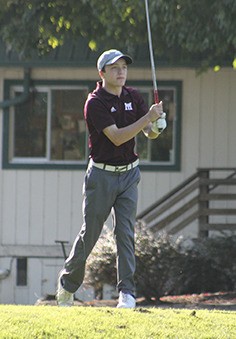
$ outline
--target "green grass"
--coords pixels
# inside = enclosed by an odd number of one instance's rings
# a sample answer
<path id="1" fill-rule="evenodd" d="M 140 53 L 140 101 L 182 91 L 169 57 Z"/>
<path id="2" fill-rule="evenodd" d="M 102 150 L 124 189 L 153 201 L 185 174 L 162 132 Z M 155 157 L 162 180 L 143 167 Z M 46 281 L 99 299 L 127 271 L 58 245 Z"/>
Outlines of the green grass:
<path id="1" fill-rule="evenodd" d="M 84 339 L 89 338 L 94 339 L 98 338 L 117 339 L 133 339 L 172 338 L 189 339 L 194 338 L 225 339 L 223 338 L 232 339 L 236 338 L 236 312 L 228 311 L 220 311 L 196 310 L 195 315 L 193 310 L 185 309 L 135 308 L 137 309 L 120 309 L 104 307 L 99 308 L 93 307 L 81 307 L 61 308 L 53 306 L 30 306 L 0 305 L 0 338 L 34 339 L 47 338 L 54 338 L 67 339 L 78 338 Z"/>

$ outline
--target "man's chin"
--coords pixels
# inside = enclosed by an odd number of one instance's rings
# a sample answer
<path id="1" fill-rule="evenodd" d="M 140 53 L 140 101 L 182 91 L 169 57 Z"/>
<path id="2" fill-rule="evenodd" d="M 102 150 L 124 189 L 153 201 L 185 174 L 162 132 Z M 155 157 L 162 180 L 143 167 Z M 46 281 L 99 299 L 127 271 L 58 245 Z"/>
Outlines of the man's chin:
<path id="1" fill-rule="evenodd" d="M 126 81 L 126 79 L 120 79 L 117 81 L 118 85 L 119 86 L 124 86 Z"/>

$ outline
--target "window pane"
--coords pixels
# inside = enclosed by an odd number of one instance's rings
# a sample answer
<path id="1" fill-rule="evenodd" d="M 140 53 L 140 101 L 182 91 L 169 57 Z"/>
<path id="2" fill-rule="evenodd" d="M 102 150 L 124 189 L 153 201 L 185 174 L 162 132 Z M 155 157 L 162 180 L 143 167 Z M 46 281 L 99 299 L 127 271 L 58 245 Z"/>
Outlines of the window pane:
<path id="1" fill-rule="evenodd" d="M 84 160 L 86 155 L 85 153 L 86 143 L 86 127 L 83 115 L 83 109 L 87 94 L 87 90 L 71 89 L 56 89 L 52 91 L 52 100 L 51 123 L 51 159 L 56 160 Z"/>
<path id="2" fill-rule="evenodd" d="M 160 97 L 163 102 L 164 110 L 166 113 L 167 127 L 161 135 L 156 139 L 152 140 L 151 145 L 151 161 L 167 162 L 171 162 L 173 161 L 172 157 L 174 148 L 173 141 L 173 132 L 174 134 L 173 124 L 176 114 L 175 110 L 174 97 L 174 89 L 167 89 L 165 90 L 160 90 Z"/>
<path id="3" fill-rule="evenodd" d="M 166 113 L 167 127 L 161 135 L 156 139 L 151 140 L 145 137 L 143 133 L 139 133 L 137 137 L 137 152 L 142 162 L 153 162 L 166 163 L 166 164 L 174 162 L 174 141 L 175 125 L 176 115 L 175 88 L 159 89 L 159 90 L 159 96 L 163 103 L 163 108 Z M 140 90 L 144 99 L 148 104 L 149 108 L 154 101 L 153 98 L 153 90 L 145 88 Z"/>
<path id="4" fill-rule="evenodd" d="M 149 153 L 148 149 L 149 143 L 148 145 L 148 140 L 142 131 L 136 137 L 136 150 L 139 157 L 142 161 L 148 160 Z M 151 100 L 149 98 L 150 94 L 150 90 L 140 90 L 140 91 L 145 102 L 146 102 L 149 108 L 150 104 Z"/>
<path id="5" fill-rule="evenodd" d="M 35 91 L 30 94 L 28 101 L 23 104 L 15 106 L 14 127 L 14 157 L 46 157 L 46 133 L 47 111 L 47 93 L 44 93 Z M 22 92 L 16 92 L 16 95 L 20 95 Z"/>
<path id="6" fill-rule="evenodd" d="M 149 147 L 148 141 L 145 135 L 142 132 L 138 134 L 136 138 L 137 138 L 136 150 L 138 155 L 140 159 L 140 160 L 145 161 L 143 160 L 148 160 L 148 153 L 149 155 L 148 149 L 148 145 Z"/>

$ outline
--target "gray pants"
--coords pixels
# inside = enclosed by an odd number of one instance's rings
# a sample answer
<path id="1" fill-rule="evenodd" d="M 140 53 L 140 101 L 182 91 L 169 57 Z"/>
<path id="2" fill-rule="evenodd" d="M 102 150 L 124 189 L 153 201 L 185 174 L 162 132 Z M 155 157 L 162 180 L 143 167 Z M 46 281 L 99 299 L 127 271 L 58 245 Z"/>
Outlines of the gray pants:
<path id="1" fill-rule="evenodd" d="M 134 294 L 135 292 L 134 280 L 133 278 L 135 270 L 134 235 L 134 230 L 137 206 L 137 186 L 140 179 L 140 172 L 138 166 L 126 172 L 111 172 L 99 169 L 95 167 L 88 167 L 85 177 L 83 193 L 84 193 L 83 210 L 83 217 L 84 221 L 81 229 L 74 242 L 73 246 L 69 255 L 60 274 L 62 285 L 68 292 L 75 293 L 82 283 L 84 278 L 86 260 L 94 247 L 101 233 L 104 224 L 113 208 L 115 216 L 114 221 L 114 231 L 117 248 L 117 286 L 118 290 L 128 291 Z"/>

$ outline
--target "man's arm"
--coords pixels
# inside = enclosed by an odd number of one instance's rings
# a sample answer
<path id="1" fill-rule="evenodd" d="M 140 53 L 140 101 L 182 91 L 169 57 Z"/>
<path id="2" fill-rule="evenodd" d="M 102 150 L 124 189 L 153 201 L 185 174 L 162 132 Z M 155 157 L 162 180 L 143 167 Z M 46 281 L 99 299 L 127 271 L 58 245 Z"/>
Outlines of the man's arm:
<path id="1" fill-rule="evenodd" d="M 139 132 L 143 130 L 146 136 L 150 138 L 155 138 L 159 135 L 151 131 L 151 123 L 161 117 L 163 111 L 162 106 L 162 102 L 158 103 L 160 104 L 156 104 L 152 105 L 148 112 L 148 113 L 132 124 L 122 128 L 119 128 L 114 124 L 105 128 L 103 131 L 106 136 L 108 137 L 111 142 L 117 146 L 119 146 L 128 141 L 137 135 Z"/>

